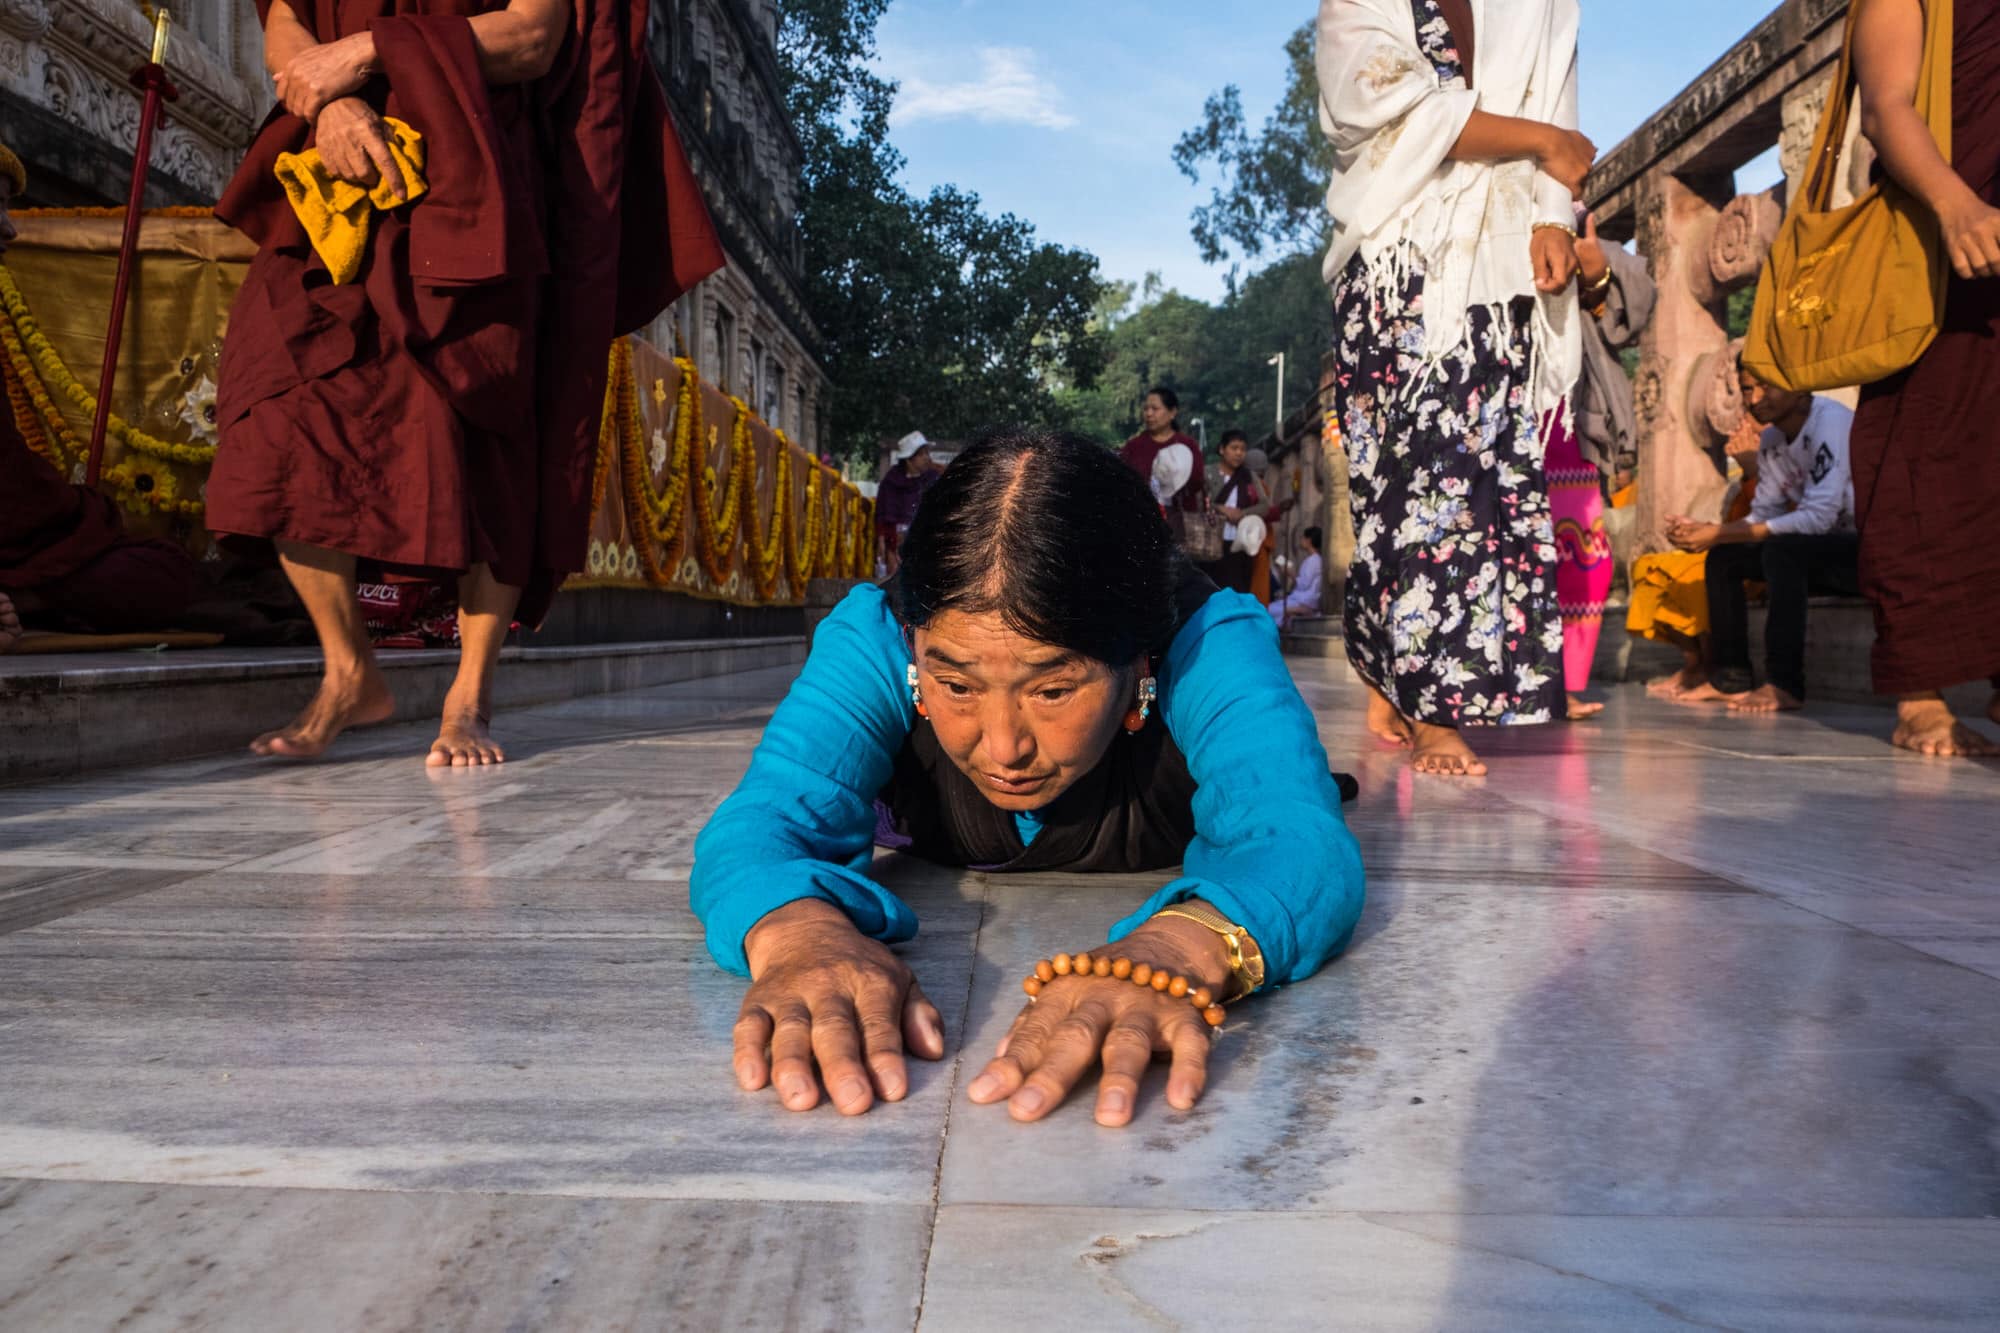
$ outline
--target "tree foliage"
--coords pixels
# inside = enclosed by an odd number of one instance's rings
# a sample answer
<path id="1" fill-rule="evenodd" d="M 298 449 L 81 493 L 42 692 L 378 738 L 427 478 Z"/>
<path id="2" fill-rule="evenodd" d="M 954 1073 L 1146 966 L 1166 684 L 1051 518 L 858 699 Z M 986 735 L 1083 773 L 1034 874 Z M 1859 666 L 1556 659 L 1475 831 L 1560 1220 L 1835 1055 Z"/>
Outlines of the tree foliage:
<path id="1" fill-rule="evenodd" d="M 1011 215 L 989 216 L 976 195 L 945 185 L 920 198 L 900 182 L 904 161 L 889 140 L 888 125 L 896 88 L 873 71 L 874 31 L 888 0 L 788 0 L 782 5 L 778 47 L 792 117 L 807 153 L 801 214 L 808 302 L 826 340 L 826 368 L 833 383 L 829 438 L 837 452 L 871 456 L 878 441 L 916 428 L 946 439 L 998 422 L 1059 420 L 1058 389 L 1090 387 L 1103 367 L 1105 352 L 1094 317 L 1104 288 L 1094 255 L 1038 241 L 1031 225 Z"/>
<path id="2" fill-rule="evenodd" d="M 1333 169 L 1332 151 L 1318 124 L 1319 95 L 1314 58 L 1314 23 L 1308 21 L 1286 40 L 1287 84 L 1278 105 L 1253 138 L 1238 87 L 1231 84 L 1206 100 L 1203 123 L 1184 134 L 1173 149 L 1173 159 L 1183 174 L 1199 185 L 1207 167 L 1219 177 L 1208 203 L 1195 209 L 1191 230 L 1206 263 L 1218 263 L 1231 258 L 1260 258 L 1268 252 L 1281 258 L 1326 248 L 1329 225 L 1322 201 Z"/>

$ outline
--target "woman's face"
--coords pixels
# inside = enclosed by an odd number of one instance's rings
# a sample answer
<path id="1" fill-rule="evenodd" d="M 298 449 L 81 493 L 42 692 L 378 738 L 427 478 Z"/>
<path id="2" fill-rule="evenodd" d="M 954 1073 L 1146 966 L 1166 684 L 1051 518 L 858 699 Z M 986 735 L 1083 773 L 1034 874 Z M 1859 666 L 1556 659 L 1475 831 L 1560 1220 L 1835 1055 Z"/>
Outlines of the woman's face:
<path id="1" fill-rule="evenodd" d="M 1147 432 L 1156 434 L 1169 431 L 1173 428 L 1174 414 L 1164 403 L 1157 394 L 1147 394 L 1142 410 L 1142 423 Z"/>
<path id="2" fill-rule="evenodd" d="M 1248 445 L 1241 440 L 1233 440 L 1221 446 L 1220 455 L 1224 464 L 1233 471 L 1242 467 L 1247 457 Z"/>
<path id="3" fill-rule="evenodd" d="M 1008 628 L 997 613 L 967 614 L 946 611 L 914 635 L 920 690 L 933 730 L 947 755 L 993 805 L 1011 812 L 1044 808 L 1097 765 L 1109 748 L 1135 696 L 1132 672 L 1117 672 L 1094 660 L 1029 638 Z"/>

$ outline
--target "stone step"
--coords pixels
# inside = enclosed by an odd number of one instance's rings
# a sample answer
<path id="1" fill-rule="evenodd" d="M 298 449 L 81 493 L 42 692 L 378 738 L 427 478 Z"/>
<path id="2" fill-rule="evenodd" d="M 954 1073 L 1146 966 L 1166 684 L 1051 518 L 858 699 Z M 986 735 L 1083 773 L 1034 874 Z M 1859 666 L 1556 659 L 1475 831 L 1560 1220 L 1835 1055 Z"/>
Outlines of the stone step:
<path id="1" fill-rule="evenodd" d="M 285 722 L 309 699 L 323 664 L 317 651 L 296 649 L 215 649 L 188 651 L 0 657 L 0 784 L 61 778 L 108 768 L 162 762 L 233 750 L 258 731 Z M 807 648 L 804 636 L 786 636 L 505 649 L 494 704 L 502 710 L 803 662 Z M 455 650 L 391 650 L 379 657 L 396 697 L 399 720 L 435 716 L 457 670 Z"/>

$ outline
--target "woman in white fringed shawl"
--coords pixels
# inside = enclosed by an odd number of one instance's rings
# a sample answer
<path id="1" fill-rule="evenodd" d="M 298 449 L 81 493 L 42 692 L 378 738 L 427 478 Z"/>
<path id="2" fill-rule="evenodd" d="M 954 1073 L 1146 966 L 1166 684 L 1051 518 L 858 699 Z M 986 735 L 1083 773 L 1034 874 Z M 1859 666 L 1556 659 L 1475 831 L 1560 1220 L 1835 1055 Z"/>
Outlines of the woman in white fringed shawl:
<path id="1" fill-rule="evenodd" d="M 1412 748 L 1418 771 L 1478 777 L 1487 769 L 1461 737 L 1461 727 L 1547 722 L 1565 707 L 1554 539 L 1544 472 L 1543 422 L 1575 384 L 1581 361 L 1572 204 L 1596 151 L 1576 129 L 1577 0 L 1321 0 L 1317 35 L 1322 127 L 1335 147 L 1337 167 L 1327 198 L 1335 238 L 1324 269 L 1334 296 L 1339 406 L 1349 458 L 1357 548 L 1343 612 L 1350 660 L 1374 691 L 1369 726 L 1386 740 Z"/>

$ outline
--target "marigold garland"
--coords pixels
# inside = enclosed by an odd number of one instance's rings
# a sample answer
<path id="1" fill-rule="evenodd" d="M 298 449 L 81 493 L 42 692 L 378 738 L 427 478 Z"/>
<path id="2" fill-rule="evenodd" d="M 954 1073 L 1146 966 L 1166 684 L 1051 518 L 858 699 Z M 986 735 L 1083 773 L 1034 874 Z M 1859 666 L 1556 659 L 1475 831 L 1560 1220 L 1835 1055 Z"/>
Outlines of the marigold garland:
<path id="1" fill-rule="evenodd" d="M 9 399 L 17 422 L 30 446 L 68 478 L 86 461 L 89 446 L 70 429 L 68 422 L 46 391 L 18 329 L 18 321 L 0 320 L 0 346 L 9 361 Z M 129 457 L 106 469 L 99 478 L 126 509 L 139 514 L 151 512 L 197 516 L 205 509 L 201 501 L 180 499 L 178 481 L 169 469 L 140 457 Z"/>
<path id="2" fill-rule="evenodd" d="M 21 342 L 31 352 L 42 383 L 69 399 L 82 414 L 93 417 L 97 410 L 97 398 L 71 374 L 47 336 L 41 332 L 9 269 L 0 263 L 0 299 Z M 203 467 L 214 462 L 215 447 L 174 443 L 139 430 L 114 412 L 109 419 L 108 433 L 129 449 L 163 461 Z"/>

